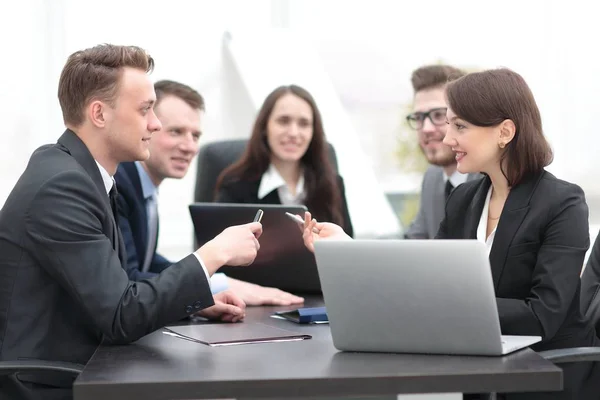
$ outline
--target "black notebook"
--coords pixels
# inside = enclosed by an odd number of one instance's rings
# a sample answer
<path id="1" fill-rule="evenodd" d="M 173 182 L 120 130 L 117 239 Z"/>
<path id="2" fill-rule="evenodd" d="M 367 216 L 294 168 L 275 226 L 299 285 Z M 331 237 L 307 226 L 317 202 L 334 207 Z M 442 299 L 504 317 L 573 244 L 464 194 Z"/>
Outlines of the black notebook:
<path id="1" fill-rule="evenodd" d="M 249 323 L 243 322 L 241 323 L 207 324 L 174 326 L 165 328 L 164 333 L 180 338 L 208 345 L 213 347 L 246 344 L 304 340 L 313 338 L 312 336 L 282 329 L 259 323 Z"/>

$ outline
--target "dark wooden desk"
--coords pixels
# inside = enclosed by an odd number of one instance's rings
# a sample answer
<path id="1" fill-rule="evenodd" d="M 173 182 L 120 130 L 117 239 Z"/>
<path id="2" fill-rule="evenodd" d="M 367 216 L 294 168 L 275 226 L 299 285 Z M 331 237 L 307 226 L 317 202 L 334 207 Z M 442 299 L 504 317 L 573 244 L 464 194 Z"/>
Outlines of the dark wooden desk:
<path id="1" fill-rule="evenodd" d="M 313 339 L 297 342 L 257 344 L 215 348 L 165 335 L 161 329 L 128 346 L 100 346 L 74 385 L 74 399 L 79 400 L 242 398 L 277 398 L 331 396 L 380 396 L 410 393 L 550 391 L 562 389 L 562 371 L 529 349 L 504 357 L 476 357 L 388 354 L 338 352 L 333 346 L 328 325 L 303 326 L 269 317 L 275 310 L 286 309 L 281 307 L 248 308 L 247 319 L 313 335 Z M 321 305 L 321 301 L 310 299 L 305 306 Z"/>

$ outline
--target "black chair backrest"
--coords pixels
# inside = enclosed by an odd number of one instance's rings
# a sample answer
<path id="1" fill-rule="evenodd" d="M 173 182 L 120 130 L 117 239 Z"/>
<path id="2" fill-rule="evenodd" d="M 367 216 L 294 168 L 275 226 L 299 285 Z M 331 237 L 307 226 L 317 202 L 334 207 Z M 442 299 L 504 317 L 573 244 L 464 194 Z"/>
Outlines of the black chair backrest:
<path id="1" fill-rule="evenodd" d="M 240 159 L 248 143 L 248 139 L 238 139 L 234 140 L 227 140 L 208 143 L 200 148 L 197 158 L 197 168 L 194 198 L 194 202 L 211 202 L 214 200 L 216 183 L 219 176 L 224 169 Z M 333 146 L 329 143 L 329 152 L 331 161 L 335 171 L 338 172 L 337 158 Z"/>
<path id="2" fill-rule="evenodd" d="M 598 234 L 595 241 L 584 271 L 581 278 L 581 309 L 584 314 L 596 328 L 596 332 L 597 336 L 600 336 L 600 234 Z"/>

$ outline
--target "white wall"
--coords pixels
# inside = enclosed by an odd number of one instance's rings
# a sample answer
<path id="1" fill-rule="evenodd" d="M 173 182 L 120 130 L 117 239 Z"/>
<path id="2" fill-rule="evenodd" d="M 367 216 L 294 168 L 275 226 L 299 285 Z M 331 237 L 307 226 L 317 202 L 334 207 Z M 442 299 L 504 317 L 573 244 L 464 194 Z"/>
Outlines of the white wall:
<path id="1" fill-rule="evenodd" d="M 550 169 L 562 177 L 580 183 L 589 195 L 600 196 L 600 185 L 595 173 L 600 167 L 600 159 L 595 154 L 600 141 L 596 132 L 597 112 L 600 106 L 597 41 L 600 36 L 600 27 L 596 22 L 599 8 L 595 3 L 583 0 L 515 0 L 497 1 L 457 0 L 450 2 L 443 0 L 396 2 L 381 0 L 364 1 L 360 0 L 293 0 L 291 27 L 305 30 L 312 36 L 328 68 L 336 71 L 332 76 L 337 89 L 354 107 L 381 108 L 391 103 L 401 105 L 410 100 L 411 92 L 409 77 L 412 70 L 425 63 L 442 61 L 460 66 L 483 68 L 506 66 L 522 74 L 530 85 L 541 109 L 546 132 L 555 150 L 555 162 Z"/>
<path id="2" fill-rule="evenodd" d="M 0 204 L 2 204 L 23 169 L 32 150 L 42 144 L 56 141 L 64 129 L 56 94 L 59 75 L 66 58 L 74 51 L 101 43 L 134 44 L 147 49 L 157 62 L 152 79 L 175 79 L 197 88 L 204 95 L 207 105 L 203 141 L 222 137 L 231 116 L 221 114 L 222 50 L 222 35 L 229 28 L 249 29 L 271 26 L 271 0 L 221 0 L 217 1 L 195 0 L 162 2 L 105 0 L 100 8 L 96 2 L 73 0 L 21 0 L 13 3 L 1 2 L 0 9 L 2 15 L 11 17 L 6 26 L 1 23 L 4 53 L 14 55 L 17 63 L 2 61 L 2 84 L 10 96 L 2 95 L 2 119 L 8 140 L 2 151 Z M 159 246 L 175 257 L 183 255 L 191 248 L 193 232 L 186 206 L 193 200 L 193 171 L 183 181 L 167 181 L 160 188 L 161 233 Z M 19 41 L 9 40 L 19 36 Z"/>
<path id="3" fill-rule="evenodd" d="M 236 105 L 236 109 L 253 110 L 246 115 L 255 114 L 266 96 L 275 88 L 283 84 L 297 84 L 305 88 L 313 95 L 323 117 L 323 123 L 328 141 L 335 147 L 340 174 L 344 177 L 346 198 L 356 238 L 398 237 L 402 232 L 391 206 L 387 200 L 373 168 L 363 149 L 357 128 L 342 105 L 318 54 L 312 45 L 301 36 L 288 31 L 276 30 L 241 34 L 233 34 L 230 40 L 225 40 L 226 61 L 233 64 L 236 73 L 225 78 L 229 81 L 240 81 L 241 85 L 230 93 L 230 97 L 243 96 L 245 103 L 237 99 L 225 105 L 224 110 L 230 109 L 229 104 Z M 243 122 L 248 127 L 253 123 L 251 118 Z M 248 128 L 244 135 L 248 136 Z"/>
<path id="4" fill-rule="evenodd" d="M 174 0 L 167 2 L 105 0 L 101 7 L 89 0 L 21 0 L 0 2 L 0 43 L 2 47 L 0 113 L 4 143 L 0 153 L 0 205 L 23 169 L 32 149 L 43 143 L 55 141 L 63 129 L 56 94 L 58 75 L 68 54 L 75 50 L 104 42 L 139 45 L 148 49 L 158 62 L 154 77 L 176 79 L 196 87 L 206 98 L 208 109 L 204 140 L 212 140 L 232 130 L 228 124 L 232 116 L 222 114 L 222 56 L 221 39 L 224 31 L 249 32 L 274 26 L 290 26 L 311 39 L 345 104 L 351 105 L 353 114 L 363 112 L 361 133 L 370 143 L 364 147 L 374 159 L 382 148 L 372 145 L 379 131 L 364 128 L 374 109 L 394 109 L 410 100 L 409 73 L 421 64 L 441 60 L 462 66 L 483 67 L 508 66 L 520 72 L 529 82 L 541 108 L 546 131 L 555 149 L 556 160 L 551 169 L 562 177 L 581 184 L 590 198 L 600 196 L 597 174 L 600 164 L 596 151 L 600 143 L 596 120 L 600 107 L 597 41 L 600 36 L 595 3 L 582 0 L 510 0 L 491 2 L 472 0 L 413 2 L 338 0 Z M 185 207 L 192 198 L 193 173 L 183 181 L 166 182 L 161 191 L 161 246 L 178 254 L 191 243 L 191 228 Z M 393 129 L 388 129 L 384 140 L 393 144 Z"/>
<path id="5" fill-rule="evenodd" d="M 0 2 L 0 14 L 3 18 L 0 24 L 0 43 L 2 51 L 2 59 L 0 63 L 0 116 L 3 144 L 0 148 L 0 205 L 3 203 L 24 167 L 32 150 L 41 144 L 40 136 L 45 129 L 50 113 L 47 101 L 48 96 L 46 82 L 51 73 L 51 67 L 45 64 L 49 56 L 48 35 L 42 35 L 46 29 L 47 11 L 43 0 L 31 0 L 15 2 Z"/>

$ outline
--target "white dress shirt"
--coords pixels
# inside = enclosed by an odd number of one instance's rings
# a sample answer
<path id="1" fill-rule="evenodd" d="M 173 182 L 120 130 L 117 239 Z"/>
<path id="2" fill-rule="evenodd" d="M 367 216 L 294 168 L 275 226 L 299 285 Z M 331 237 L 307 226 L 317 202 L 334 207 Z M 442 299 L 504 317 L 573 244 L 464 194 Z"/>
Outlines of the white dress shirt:
<path id="1" fill-rule="evenodd" d="M 290 191 L 285 181 L 279 172 L 273 164 L 272 163 L 263 175 L 260 182 L 257 195 L 258 199 L 262 199 L 275 190 L 277 190 L 282 205 L 303 205 L 306 197 L 306 195 L 304 188 L 305 179 L 303 174 L 301 174 L 296 185 L 295 195 Z"/>
<path id="2" fill-rule="evenodd" d="M 114 179 L 101 164 L 96 161 L 95 161 L 99 169 L 105 188 L 107 194 L 107 196 L 115 183 Z"/>
<path id="3" fill-rule="evenodd" d="M 444 184 L 449 180 L 454 188 L 455 188 L 461 184 L 466 182 L 469 174 L 465 174 L 461 173 L 457 170 L 456 169 L 452 175 L 448 177 L 444 171 L 443 177 L 444 183 Z"/>
<path id="4" fill-rule="evenodd" d="M 477 230 L 477 240 L 485 243 L 488 251 L 488 257 L 491 250 L 495 236 L 496 228 L 492 231 L 490 235 L 486 239 L 487 227 L 487 222 L 489 209 L 489 205 L 491 197 L 492 191 L 492 186 L 490 185 L 486 198 L 480 219 Z"/>

